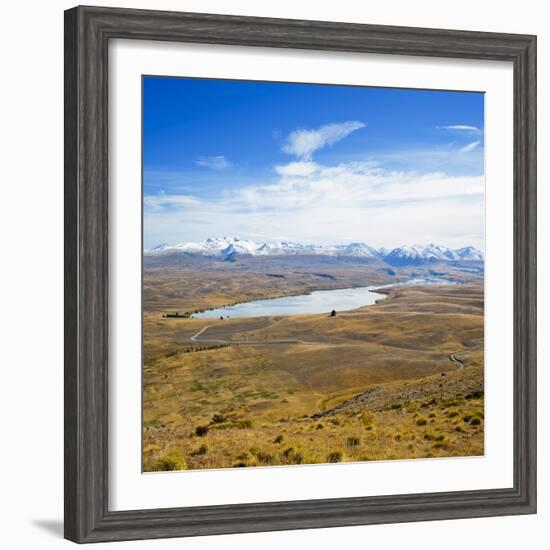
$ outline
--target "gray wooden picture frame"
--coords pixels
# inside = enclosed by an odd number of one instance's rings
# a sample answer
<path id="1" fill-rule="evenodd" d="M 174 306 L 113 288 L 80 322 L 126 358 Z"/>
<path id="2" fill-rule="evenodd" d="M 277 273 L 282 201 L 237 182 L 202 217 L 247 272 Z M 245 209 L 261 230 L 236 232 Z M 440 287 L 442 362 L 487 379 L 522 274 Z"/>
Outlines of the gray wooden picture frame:
<path id="1" fill-rule="evenodd" d="M 65 436 L 65 537 L 78 543 L 249 532 L 536 513 L 536 36 L 232 16 L 89 7 L 77 7 L 65 12 Z M 126 511 L 108 511 L 108 163 L 108 43 L 113 38 L 377 53 L 511 61 L 514 72 L 514 479 L 513 488 L 434 493 Z"/>

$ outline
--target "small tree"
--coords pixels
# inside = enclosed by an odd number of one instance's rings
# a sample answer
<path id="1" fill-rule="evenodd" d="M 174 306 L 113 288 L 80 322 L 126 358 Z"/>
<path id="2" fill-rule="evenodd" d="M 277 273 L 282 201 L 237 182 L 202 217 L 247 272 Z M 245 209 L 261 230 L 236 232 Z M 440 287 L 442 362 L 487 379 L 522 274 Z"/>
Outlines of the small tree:
<path id="1" fill-rule="evenodd" d="M 336 311 L 334 310 L 332 310 L 330 314 L 331 317 L 335 317 L 336 315 Z"/>

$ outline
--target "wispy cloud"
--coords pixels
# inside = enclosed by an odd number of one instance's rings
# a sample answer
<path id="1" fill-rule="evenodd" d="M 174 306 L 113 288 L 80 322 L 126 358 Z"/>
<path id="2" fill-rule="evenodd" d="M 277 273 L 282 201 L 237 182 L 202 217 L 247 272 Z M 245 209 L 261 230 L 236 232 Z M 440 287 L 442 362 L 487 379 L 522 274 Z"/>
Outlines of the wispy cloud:
<path id="1" fill-rule="evenodd" d="M 189 195 L 178 195 L 161 193 L 157 195 L 145 195 L 143 203 L 144 210 L 148 212 L 164 212 L 168 210 L 178 209 L 182 209 L 190 207 L 196 207 L 201 204 L 200 199 Z"/>
<path id="2" fill-rule="evenodd" d="M 466 145 L 459 149 L 459 152 L 462 153 L 467 153 L 472 151 L 477 148 L 480 143 L 480 141 L 475 141 Z"/>
<path id="3" fill-rule="evenodd" d="M 366 126 L 365 124 L 359 121 L 349 121 L 345 122 L 328 124 L 315 129 L 298 129 L 290 133 L 283 146 L 283 151 L 288 154 L 296 156 L 300 160 L 307 161 L 311 160 L 313 153 L 318 150 L 326 146 L 332 145 L 345 138 L 353 132 Z"/>
<path id="4" fill-rule="evenodd" d="M 275 171 L 281 176 L 289 176 L 306 177 L 311 175 L 318 171 L 320 167 L 316 163 L 312 162 L 292 162 L 288 164 L 275 166 Z"/>
<path id="5" fill-rule="evenodd" d="M 222 170 L 227 168 L 231 166 L 231 163 L 223 156 L 202 156 L 197 158 L 194 163 L 200 166 L 215 170 Z"/>
<path id="6" fill-rule="evenodd" d="M 420 173 L 408 171 L 389 171 L 370 162 L 348 162 L 330 166 L 304 162 L 297 162 L 278 168 L 279 178 L 273 182 L 265 182 L 228 189 L 215 197 L 193 201 L 191 197 L 159 196 L 145 201 L 145 233 L 148 237 L 146 247 L 163 242 L 180 242 L 186 240 L 199 240 L 214 234 L 237 234 L 242 237 L 269 240 L 295 240 L 305 242 L 331 243 L 361 240 L 380 246 L 396 246 L 407 236 L 407 240 L 422 242 L 437 241 L 452 245 L 472 244 L 483 247 L 483 208 L 484 176 L 450 176 L 444 172 Z M 464 240 L 464 235 L 469 235 L 467 244 Z"/>
<path id="7" fill-rule="evenodd" d="M 454 125 L 440 126 L 439 128 L 441 129 L 452 130 L 470 132 L 479 132 L 482 130 L 481 129 L 475 126 L 470 125 L 458 124 L 459 125 Z"/>

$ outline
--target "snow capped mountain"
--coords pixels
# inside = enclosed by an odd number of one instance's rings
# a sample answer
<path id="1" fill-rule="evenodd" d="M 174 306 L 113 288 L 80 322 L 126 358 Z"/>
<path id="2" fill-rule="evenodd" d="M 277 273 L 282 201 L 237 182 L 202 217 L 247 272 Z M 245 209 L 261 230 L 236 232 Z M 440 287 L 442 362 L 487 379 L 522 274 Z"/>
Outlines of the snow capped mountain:
<path id="1" fill-rule="evenodd" d="M 229 254 L 233 252 L 242 254 L 253 253 L 257 245 L 251 241 L 241 240 L 235 237 L 217 237 L 213 238 L 209 238 L 201 242 L 185 242 L 171 246 L 164 244 L 158 246 L 149 251 L 146 251 L 146 254 L 184 253 L 214 257 Z"/>
<path id="2" fill-rule="evenodd" d="M 278 256 L 301 255 L 320 255 L 338 257 L 350 257 L 381 260 L 393 266 L 420 265 L 441 262 L 476 261 L 483 261 L 484 257 L 483 253 L 471 246 L 455 249 L 433 244 L 406 246 L 395 248 L 390 251 L 382 248 L 378 249 L 367 244 L 356 242 L 345 245 L 306 245 L 292 242 L 258 243 L 248 240 L 243 240 L 233 236 L 209 238 L 201 242 L 186 242 L 171 246 L 164 243 L 144 252 L 150 256 L 172 254 L 176 253 L 214 257 L 233 262 L 238 256 Z"/>
<path id="3" fill-rule="evenodd" d="M 340 251 L 339 255 L 353 256 L 358 257 L 375 258 L 379 259 L 383 257 L 384 253 L 381 249 L 377 249 L 371 246 L 364 243 L 351 243 L 344 248 L 344 249 Z"/>
<path id="4" fill-rule="evenodd" d="M 482 252 L 478 250 L 471 246 L 466 246 L 455 251 L 459 257 L 463 260 L 471 260 L 482 261 L 484 260 L 484 256 Z"/>
<path id="5" fill-rule="evenodd" d="M 479 261 L 483 261 L 484 257 L 483 253 L 471 246 L 465 247 L 458 249 L 452 249 L 431 243 L 425 246 L 418 245 L 399 247 L 392 250 L 383 256 L 383 260 L 391 265 L 397 266 L 410 265 L 421 265 L 427 263 L 445 262 L 468 261 L 472 260 Z"/>
<path id="6" fill-rule="evenodd" d="M 418 265 L 426 263 L 456 261 L 461 259 L 455 251 L 449 248 L 437 245 L 432 243 L 425 246 L 417 245 L 400 247 L 392 250 L 384 256 L 384 261 L 394 266 L 407 265 Z"/>

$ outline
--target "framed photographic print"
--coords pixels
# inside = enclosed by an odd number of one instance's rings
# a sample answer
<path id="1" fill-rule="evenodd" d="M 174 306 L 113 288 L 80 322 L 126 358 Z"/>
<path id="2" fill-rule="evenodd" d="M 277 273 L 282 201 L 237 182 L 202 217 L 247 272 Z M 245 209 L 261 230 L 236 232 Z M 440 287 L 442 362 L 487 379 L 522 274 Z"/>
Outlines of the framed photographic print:
<path id="1" fill-rule="evenodd" d="M 78 7 L 65 13 L 65 530 L 70 541 L 91 542 L 535 513 L 536 508 L 536 123 L 535 40 L 533 36 L 121 9 Z"/>

